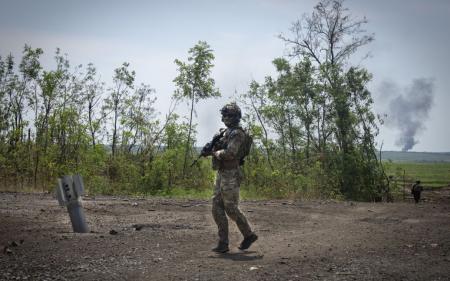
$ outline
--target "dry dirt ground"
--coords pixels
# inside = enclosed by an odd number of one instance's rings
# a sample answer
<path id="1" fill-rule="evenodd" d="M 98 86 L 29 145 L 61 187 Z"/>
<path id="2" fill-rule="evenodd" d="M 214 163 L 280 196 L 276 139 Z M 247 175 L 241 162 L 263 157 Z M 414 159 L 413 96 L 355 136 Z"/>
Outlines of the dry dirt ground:
<path id="1" fill-rule="evenodd" d="M 216 241 L 216 228 L 211 216 L 210 202 L 205 200 L 179 200 L 156 198 L 145 199 L 118 197 L 86 197 L 83 202 L 91 232 L 87 234 L 73 234 L 66 209 L 59 207 L 55 198 L 49 194 L 0 193 L 0 280 L 450 280 L 450 188 L 436 193 L 429 191 L 423 193 L 425 201 L 416 205 L 409 200 L 395 203 L 373 203 L 318 201 L 244 201 L 241 206 L 259 236 L 259 240 L 247 251 L 242 252 L 236 249 L 242 239 L 233 223 L 230 228 L 231 252 L 224 254 L 216 254 L 210 251 Z M 118 234 L 109 234 L 114 229 Z"/>

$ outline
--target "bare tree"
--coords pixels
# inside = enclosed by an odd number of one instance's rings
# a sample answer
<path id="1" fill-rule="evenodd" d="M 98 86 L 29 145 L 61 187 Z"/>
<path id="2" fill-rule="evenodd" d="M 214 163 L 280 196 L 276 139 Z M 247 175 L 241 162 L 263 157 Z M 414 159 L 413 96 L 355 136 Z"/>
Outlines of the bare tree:
<path id="1" fill-rule="evenodd" d="M 312 15 L 304 15 L 302 19 L 293 23 L 290 30 L 292 33 L 293 37 L 289 37 L 282 34 L 278 36 L 291 48 L 289 54 L 292 56 L 308 57 L 313 61 L 320 65 L 328 64 L 332 66 L 341 65 L 362 46 L 367 44 L 374 40 L 373 34 L 366 34 L 366 31 L 361 27 L 368 22 L 365 17 L 361 18 L 354 18 L 349 14 L 348 9 L 343 7 L 344 0 L 321 0 L 315 7 Z"/>

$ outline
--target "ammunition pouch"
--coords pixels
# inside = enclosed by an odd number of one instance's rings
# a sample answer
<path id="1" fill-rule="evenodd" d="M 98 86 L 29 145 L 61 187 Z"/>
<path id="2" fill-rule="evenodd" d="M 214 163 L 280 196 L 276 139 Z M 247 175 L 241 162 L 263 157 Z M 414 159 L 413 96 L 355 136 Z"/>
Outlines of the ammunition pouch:
<path id="1" fill-rule="evenodd" d="M 239 160 L 223 160 L 218 162 L 220 163 L 219 169 L 222 170 L 228 170 L 237 169 L 239 166 Z"/>
<path id="2" fill-rule="evenodd" d="M 215 170 L 219 170 L 220 168 L 220 162 L 217 158 L 213 156 L 212 159 L 212 169 Z"/>

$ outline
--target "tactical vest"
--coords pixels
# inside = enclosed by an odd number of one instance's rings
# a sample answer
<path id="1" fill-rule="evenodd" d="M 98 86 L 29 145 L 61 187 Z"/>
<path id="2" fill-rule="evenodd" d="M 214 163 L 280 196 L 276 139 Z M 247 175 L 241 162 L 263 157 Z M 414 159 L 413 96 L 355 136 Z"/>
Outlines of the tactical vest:
<path id="1" fill-rule="evenodd" d="M 244 139 L 239 148 L 236 157 L 236 159 L 232 160 L 219 160 L 213 157 L 212 161 L 212 165 L 214 170 L 225 169 L 234 169 L 241 165 L 243 165 L 245 157 L 250 153 L 251 146 L 254 139 L 248 134 L 248 132 L 241 127 L 236 127 L 238 128 L 226 129 L 228 130 L 221 139 L 220 139 L 215 147 L 214 152 L 223 149 L 227 149 L 227 147 L 234 130 L 241 130 L 244 134 Z"/>

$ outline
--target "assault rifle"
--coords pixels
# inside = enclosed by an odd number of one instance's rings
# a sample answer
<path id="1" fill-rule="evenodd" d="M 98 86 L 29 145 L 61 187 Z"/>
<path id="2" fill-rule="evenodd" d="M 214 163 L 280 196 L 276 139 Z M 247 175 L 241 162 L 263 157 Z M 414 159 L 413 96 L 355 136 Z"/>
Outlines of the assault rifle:
<path id="1" fill-rule="evenodd" d="M 226 130 L 224 128 L 219 134 L 215 134 L 212 140 L 206 144 L 205 145 L 202 149 L 200 154 L 197 159 L 194 160 L 190 166 L 191 167 L 197 163 L 201 157 L 206 157 L 210 155 L 212 155 L 213 150 L 216 145 L 223 136 Z"/>

